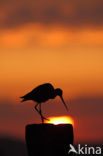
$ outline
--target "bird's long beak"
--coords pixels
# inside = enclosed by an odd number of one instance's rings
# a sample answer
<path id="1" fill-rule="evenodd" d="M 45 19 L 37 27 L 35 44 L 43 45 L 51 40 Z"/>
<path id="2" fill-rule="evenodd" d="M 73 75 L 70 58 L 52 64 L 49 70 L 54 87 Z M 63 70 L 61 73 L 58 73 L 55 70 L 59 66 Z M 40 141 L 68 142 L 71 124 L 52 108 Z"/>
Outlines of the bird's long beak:
<path id="1" fill-rule="evenodd" d="M 60 96 L 61 99 L 67 111 L 68 111 L 68 108 L 62 96 Z"/>

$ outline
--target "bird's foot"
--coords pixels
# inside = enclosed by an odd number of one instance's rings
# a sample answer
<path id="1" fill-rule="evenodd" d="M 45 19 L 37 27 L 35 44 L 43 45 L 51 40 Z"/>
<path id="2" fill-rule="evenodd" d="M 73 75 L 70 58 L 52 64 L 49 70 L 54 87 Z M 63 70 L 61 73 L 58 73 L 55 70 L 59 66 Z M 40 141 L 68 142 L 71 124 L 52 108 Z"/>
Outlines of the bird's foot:
<path id="1" fill-rule="evenodd" d="M 44 120 L 48 120 L 48 121 L 50 120 L 42 116 L 41 117 L 42 123 L 44 123 Z"/>
<path id="2" fill-rule="evenodd" d="M 51 121 L 50 120 L 44 117 L 44 121 L 45 120 Z"/>

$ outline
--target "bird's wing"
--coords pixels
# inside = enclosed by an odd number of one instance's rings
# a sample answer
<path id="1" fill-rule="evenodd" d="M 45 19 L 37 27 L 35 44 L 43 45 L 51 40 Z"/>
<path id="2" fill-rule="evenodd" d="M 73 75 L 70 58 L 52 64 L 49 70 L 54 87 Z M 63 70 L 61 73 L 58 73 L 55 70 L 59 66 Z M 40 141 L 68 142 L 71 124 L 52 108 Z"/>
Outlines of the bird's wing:
<path id="1" fill-rule="evenodd" d="M 44 97 L 45 95 L 48 96 L 46 95 L 50 96 L 50 93 L 54 91 L 54 87 L 49 83 L 45 83 L 45 84 L 40 85 L 33 89 L 32 91 L 25 95 L 20 98 L 28 99 L 34 96 L 35 95 L 37 96 L 35 97 L 42 96 Z"/>
<path id="2" fill-rule="evenodd" d="M 46 95 L 47 97 L 48 94 L 52 94 L 50 93 L 54 91 L 54 87 L 50 84 L 49 83 L 45 83 L 45 84 L 39 86 L 34 89 L 29 93 L 33 95 L 35 94 L 38 95 L 36 94 L 41 95 L 45 96 Z"/>

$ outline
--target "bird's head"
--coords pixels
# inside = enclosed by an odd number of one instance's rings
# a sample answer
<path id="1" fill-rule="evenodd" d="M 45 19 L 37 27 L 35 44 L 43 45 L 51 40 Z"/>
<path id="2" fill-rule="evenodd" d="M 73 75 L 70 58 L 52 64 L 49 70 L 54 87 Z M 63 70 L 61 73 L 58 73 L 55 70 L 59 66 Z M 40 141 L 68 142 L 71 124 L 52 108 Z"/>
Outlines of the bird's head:
<path id="1" fill-rule="evenodd" d="M 63 92 L 60 88 L 56 88 L 58 89 L 55 89 L 55 96 L 58 96 L 56 95 L 60 96 L 61 99 L 66 109 L 67 111 L 68 109 L 67 105 L 66 105 L 64 100 L 63 97 Z"/>
<path id="2" fill-rule="evenodd" d="M 63 92 L 60 88 L 56 88 L 58 89 L 55 89 L 55 93 L 56 97 L 57 95 L 61 97 L 62 97 L 63 93 Z"/>

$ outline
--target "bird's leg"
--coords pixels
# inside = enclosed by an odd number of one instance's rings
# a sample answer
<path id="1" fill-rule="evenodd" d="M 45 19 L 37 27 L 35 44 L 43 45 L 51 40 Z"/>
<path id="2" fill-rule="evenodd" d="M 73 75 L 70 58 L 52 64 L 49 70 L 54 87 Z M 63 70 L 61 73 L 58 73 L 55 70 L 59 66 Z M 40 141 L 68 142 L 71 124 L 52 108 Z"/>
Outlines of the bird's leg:
<path id="1" fill-rule="evenodd" d="M 41 107 L 41 102 L 39 105 L 39 111 L 42 116 Z"/>
<path id="2" fill-rule="evenodd" d="M 37 106 L 40 104 L 38 102 L 35 106 L 35 110 L 40 114 L 38 108 L 37 110 Z"/>
<path id="3" fill-rule="evenodd" d="M 44 118 L 41 111 L 41 102 L 39 105 L 39 113 L 41 117 L 42 123 L 44 123 Z"/>
<path id="4" fill-rule="evenodd" d="M 42 123 L 44 122 L 44 118 L 46 120 L 49 120 L 43 116 L 41 110 L 41 102 L 39 105 L 39 110 L 41 117 Z"/>
<path id="5" fill-rule="evenodd" d="M 43 117 L 42 113 L 41 112 L 41 103 L 37 103 L 35 106 L 35 110 L 39 113 L 41 117 L 42 123 L 44 122 L 44 118 L 46 121 L 47 119 Z M 40 108 L 39 107 L 39 111 L 37 108 L 38 104 Z"/>
<path id="6" fill-rule="evenodd" d="M 42 122 L 43 124 L 44 121 L 40 110 L 37 109 L 37 107 L 39 104 L 38 102 L 35 106 L 35 110 L 40 114 Z"/>

